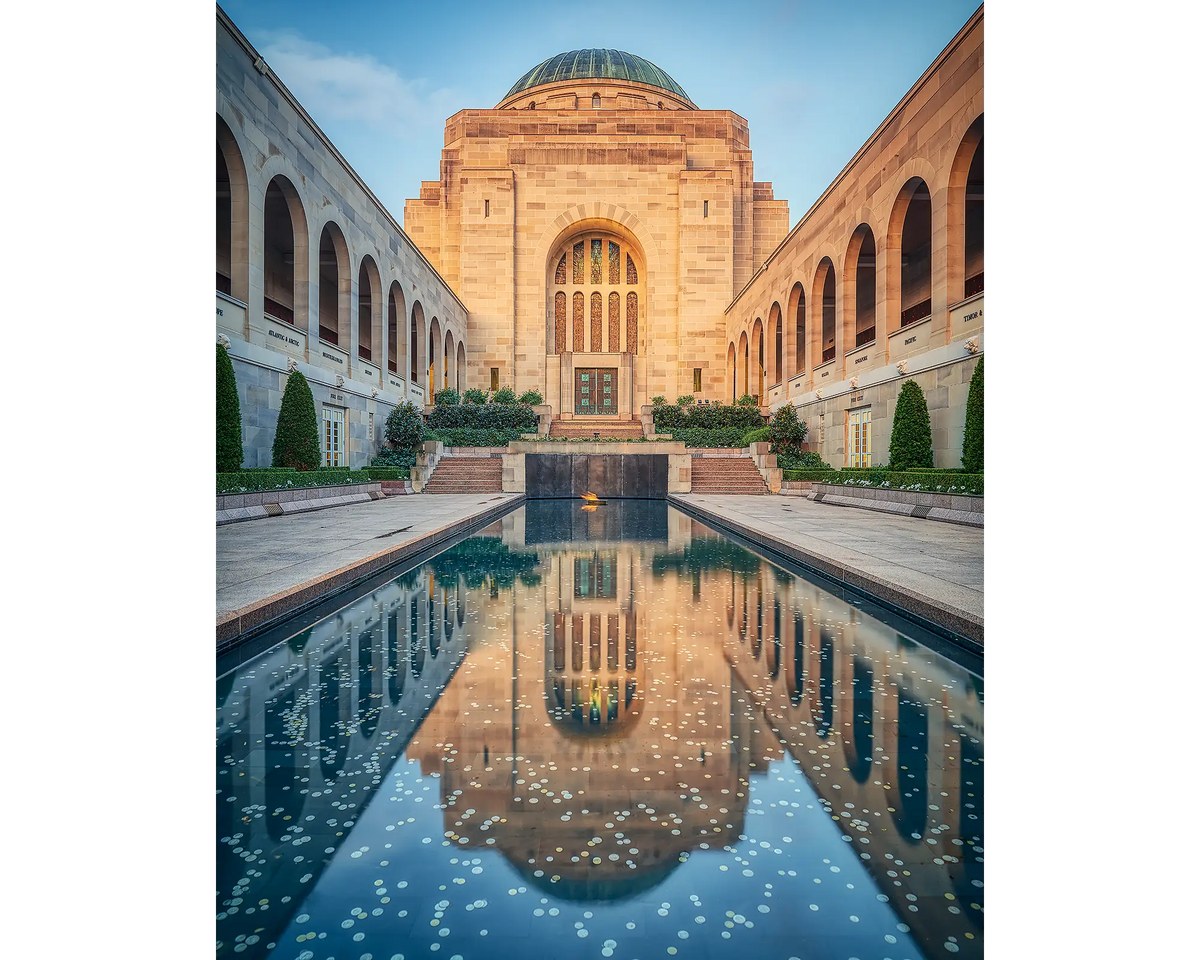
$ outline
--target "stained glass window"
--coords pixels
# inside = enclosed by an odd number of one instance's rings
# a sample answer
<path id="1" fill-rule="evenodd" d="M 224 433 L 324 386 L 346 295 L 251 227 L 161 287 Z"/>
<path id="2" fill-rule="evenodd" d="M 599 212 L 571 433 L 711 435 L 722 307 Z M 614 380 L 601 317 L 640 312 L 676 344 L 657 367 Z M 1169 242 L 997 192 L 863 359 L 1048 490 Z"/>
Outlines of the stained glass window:
<path id="1" fill-rule="evenodd" d="M 608 245 L 609 253 L 609 260 L 608 283 L 611 285 L 617 285 L 620 281 L 620 247 L 617 243 L 610 241 Z"/>
<path id="2" fill-rule="evenodd" d="M 574 245 L 573 252 L 573 284 L 582 284 L 584 281 L 583 259 L 584 255 L 584 243 L 581 241 Z"/>
<path id="3" fill-rule="evenodd" d="M 601 283 L 601 271 L 602 241 L 594 238 L 591 242 L 591 251 L 590 260 L 591 264 L 590 275 L 592 284 L 597 284 Z"/>
<path id="4" fill-rule="evenodd" d="M 628 253 L 626 256 L 626 283 L 630 285 L 636 285 L 638 282 L 638 276 L 636 267 L 631 257 Z"/>
<path id="5" fill-rule="evenodd" d="M 560 259 L 556 268 L 555 275 L 555 285 L 566 285 L 566 254 L 564 253 Z"/>
<path id="6" fill-rule="evenodd" d="M 573 296 L 573 350 L 577 352 L 584 352 L 584 295 L 580 292 L 576 292 Z"/>
<path id="7" fill-rule="evenodd" d="M 593 292 L 591 296 L 591 306 L 590 343 L 592 352 L 601 352 L 603 348 L 603 331 L 602 327 L 603 321 L 602 298 L 600 292 Z"/>
<path id="8" fill-rule="evenodd" d="M 567 347 L 566 318 L 566 297 L 564 292 L 556 292 L 555 297 L 555 354 L 565 352 Z"/>
<path id="9" fill-rule="evenodd" d="M 637 346 L 638 342 L 638 311 L 637 294 L 631 292 L 627 294 L 626 303 L 627 351 L 634 354 L 638 352 Z"/>
<path id="10" fill-rule="evenodd" d="M 615 291 L 609 293 L 608 328 L 608 352 L 615 353 L 620 352 L 620 294 Z"/>

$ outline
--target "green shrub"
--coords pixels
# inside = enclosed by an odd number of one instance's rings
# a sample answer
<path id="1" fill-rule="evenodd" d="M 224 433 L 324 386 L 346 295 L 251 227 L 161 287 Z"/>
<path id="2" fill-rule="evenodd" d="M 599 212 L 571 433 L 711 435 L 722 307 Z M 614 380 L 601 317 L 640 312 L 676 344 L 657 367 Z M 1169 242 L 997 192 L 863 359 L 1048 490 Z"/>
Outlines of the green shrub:
<path id="1" fill-rule="evenodd" d="M 364 471 L 372 481 L 402 481 L 411 479 L 411 475 L 410 468 L 390 467 L 382 467 L 372 466 L 365 469 Z"/>
<path id="2" fill-rule="evenodd" d="M 690 394 L 678 397 L 676 401 L 676 407 L 684 408 L 695 403 L 695 396 Z"/>
<path id="3" fill-rule="evenodd" d="M 229 473 L 217 473 L 216 494 L 249 492 L 317 486 L 327 486 L 370 482 L 367 471 L 339 467 L 300 472 L 276 470 L 262 470 L 252 469 Z"/>
<path id="4" fill-rule="evenodd" d="M 476 388 L 466 390 L 462 398 L 465 404 L 481 405 L 488 403 L 488 395 L 486 391 Z"/>
<path id="5" fill-rule="evenodd" d="M 516 429 L 474 428 L 435 428 L 428 432 L 427 439 L 441 441 L 444 445 L 453 447 L 470 446 L 504 447 L 512 440 L 521 439 L 522 431 Z"/>
<path id="6" fill-rule="evenodd" d="M 278 467 L 292 466 L 299 470 L 315 470 L 320 464 L 320 448 L 314 401 L 311 390 L 303 374 L 296 370 L 289 375 L 281 402 L 272 451 L 272 465 Z"/>
<path id="7" fill-rule="evenodd" d="M 793 457 L 799 453 L 807 434 L 807 423 L 798 419 L 794 405 L 789 402 L 779 409 L 771 419 L 769 430 L 773 450 L 777 455 Z"/>
<path id="8" fill-rule="evenodd" d="M 744 434 L 741 444 L 744 447 L 756 442 L 765 442 L 770 440 L 770 427 L 761 427 L 751 430 Z"/>
<path id="9" fill-rule="evenodd" d="M 783 468 L 783 480 L 818 482 L 854 486 L 972 495 L 984 495 L 983 475 L 956 473 L 941 473 L 937 471 L 890 471 L 885 468 L 870 468 L 851 470 L 789 469 Z"/>
<path id="10" fill-rule="evenodd" d="M 666 398 L 660 395 L 651 398 L 651 402 L 654 407 L 661 407 L 666 405 Z"/>
<path id="11" fill-rule="evenodd" d="M 517 401 L 520 404 L 535 406 L 544 405 L 544 398 L 542 394 L 535 390 L 528 390 L 521 395 Z"/>
<path id="12" fill-rule="evenodd" d="M 460 428 L 511 431 L 514 437 L 518 437 L 523 433 L 536 433 L 538 418 L 530 405 L 508 403 L 479 405 L 475 404 L 466 404 L 455 407 L 435 407 L 427 419 L 426 424 L 428 428 L 436 430 L 455 429 Z"/>
<path id="13" fill-rule="evenodd" d="M 742 447 L 745 431 L 737 427 L 728 427 L 715 429 L 693 428 L 682 428 L 673 430 L 670 434 L 674 441 L 683 441 L 687 447 Z"/>
<path id="14" fill-rule="evenodd" d="M 412 451 L 424 440 L 425 426 L 420 413 L 415 405 L 409 401 L 404 401 L 393 409 L 389 414 L 385 424 L 385 439 L 397 451 Z M 456 410 L 461 408 L 455 407 L 444 407 L 445 410 Z"/>
<path id="15" fill-rule="evenodd" d="M 759 405 L 752 395 L 746 394 L 737 399 L 736 405 L 744 407 L 756 407 Z"/>
<path id="16" fill-rule="evenodd" d="M 404 470 L 410 469 L 416 462 L 416 454 L 411 450 L 403 450 L 390 447 L 385 447 L 370 461 L 370 468 L 394 468 Z"/>
<path id="17" fill-rule="evenodd" d="M 785 470 L 804 471 L 829 471 L 833 469 L 828 463 L 824 462 L 820 455 L 813 451 L 797 451 L 799 452 L 777 453 L 777 461 L 780 468 Z"/>
<path id="18" fill-rule="evenodd" d="M 903 384 L 894 411 L 888 462 L 894 471 L 903 471 L 915 467 L 934 467 L 929 413 L 924 394 L 915 380 L 909 379 Z"/>
<path id="19" fill-rule="evenodd" d="M 506 386 L 495 391 L 492 395 L 490 403 L 494 405 L 512 405 L 518 403 L 517 398 L 514 392 L 511 388 Z"/>
<path id="20" fill-rule="evenodd" d="M 984 361 L 981 355 L 974 371 L 970 384 L 966 408 L 966 419 L 962 450 L 962 459 L 963 469 L 969 473 L 984 473 Z"/>
<path id="21" fill-rule="evenodd" d="M 460 402 L 460 396 L 457 390 L 451 388 L 447 388 L 436 392 L 434 395 L 434 404 L 441 406 L 457 406 Z"/>
<path id="22" fill-rule="evenodd" d="M 218 473 L 236 471 L 241 468 L 243 454 L 242 445 L 243 438 L 240 417 L 240 406 L 232 362 L 225 347 L 217 344 L 216 371 L 216 469 Z"/>
<path id="23" fill-rule="evenodd" d="M 783 479 L 788 481 L 811 482 L 835 482 L 838 475 L 837 471 L 830 469 L 813 468 L 795 469 L 783 468 Z"/>

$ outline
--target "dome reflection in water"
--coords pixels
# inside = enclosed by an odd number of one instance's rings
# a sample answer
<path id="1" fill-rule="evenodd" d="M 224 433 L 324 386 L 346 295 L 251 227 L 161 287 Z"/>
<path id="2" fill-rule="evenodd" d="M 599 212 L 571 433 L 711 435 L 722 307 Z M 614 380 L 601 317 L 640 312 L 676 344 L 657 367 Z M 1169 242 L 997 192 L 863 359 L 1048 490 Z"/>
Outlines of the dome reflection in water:
<path id="1" fill-rule="evenodd" d="M 890 626 L 737 545 L 661 501 L 617 501 L 585 513 L 577 501 L 534 501 L 223 677 L 218 685 L 218 955 L 342 957 L 459 956 L 463 958 L 605 956 L 900 958 L 982 953 L 983 754 L 982 679 L 919 644 L 917 628 Z"/>

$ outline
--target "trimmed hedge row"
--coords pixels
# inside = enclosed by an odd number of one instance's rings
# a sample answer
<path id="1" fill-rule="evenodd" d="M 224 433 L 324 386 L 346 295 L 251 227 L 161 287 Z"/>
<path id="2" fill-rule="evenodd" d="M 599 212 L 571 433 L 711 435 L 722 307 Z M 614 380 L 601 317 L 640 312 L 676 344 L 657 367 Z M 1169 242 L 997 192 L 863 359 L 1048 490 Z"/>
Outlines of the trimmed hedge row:
<path id="1" fill-rule="evenodd" d="M 439 441 L 449 447 L 504 447 L 512 440 L 519 440 L 523 431 L 508 429 L 489 429 L 448 428 L 429 430 L 426 439 Z"/>
<path id="2" fill-rule="evenodd" d="M 900 490 L 978 495 L 984 495 L 984 479 L 982 474 L 947 473 L 942 475 L 935 471 L 882 471 L 874 476 L 864 475 L 867 471 L 849 468 L 844 470 L 783 470 L 783 479 L 789 481 L 814 482 L 869 487 L 884 487 Z"/>
<path id="3" fill-rule="evenodd" d="M 435 407 L 426 419 L 426 427 L 433 432 L 456 429 L 514 431 L 517 438 L 522 433 L 536 432 L 538 421 L 537 416 L 531 406 L 514 403 L 468 404 Z"/>
<path id="4" fill-rule="evenodd" d="M 659 405 L 653 409 L 653 418 L 656 431 L 662 433 L 683 430 L 713 430 L 739 428 L 742 434 L 749 430 L 766 426 L 767 422 L 759 413 L 757 407 L 743 407 L 718 404 L 707 404 L 696 406 Z"/>
<path id="5" fill-rule="evenodd" d="M 267 490 L 360 483 L 365 483 L 371 480 L 367 470 L 353 470 L 342 467 L 328 467 L 310 471 L 287 471 L 276 469 L 254 469 L 217 474 L 216 494 L 251 492 Z"/>
<path id="6" fill-rule="evenodd" d="M 683 441 L 687 447 L 745 447 L 744 439 L 747 432 L 743 427 L 727 427 L 720 429 L 693 429 L 679 428 L 668 431 L 674 441 Z"/>
<path id="7" fill-rule="evenodd" d="M 368 467 L 363 470 L 371 481 L 406 481 L 411 479 L 411 474 L 409 469 L 396 467 Z"/>

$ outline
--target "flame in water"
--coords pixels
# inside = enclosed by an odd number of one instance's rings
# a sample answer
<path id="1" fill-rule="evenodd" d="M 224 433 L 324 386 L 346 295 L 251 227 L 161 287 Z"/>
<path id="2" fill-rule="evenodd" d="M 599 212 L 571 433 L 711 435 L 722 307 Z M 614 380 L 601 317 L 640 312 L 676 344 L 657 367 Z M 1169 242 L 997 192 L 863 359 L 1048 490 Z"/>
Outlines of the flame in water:
<path id="1" fill-rule="evenodd" d="M 582 495 L 582 499 L 591 502 L 598 501 L 600 498 L 593 493 L 589 492 Z"/>

